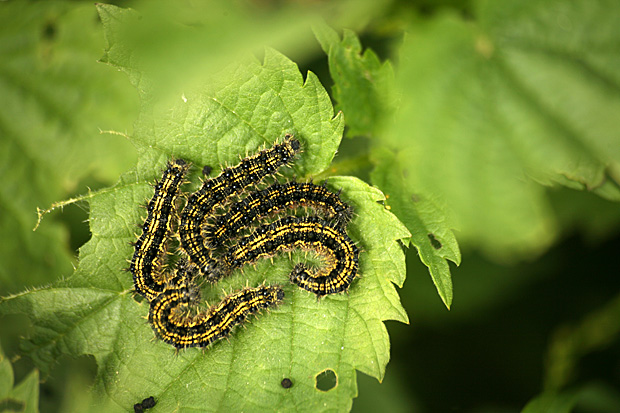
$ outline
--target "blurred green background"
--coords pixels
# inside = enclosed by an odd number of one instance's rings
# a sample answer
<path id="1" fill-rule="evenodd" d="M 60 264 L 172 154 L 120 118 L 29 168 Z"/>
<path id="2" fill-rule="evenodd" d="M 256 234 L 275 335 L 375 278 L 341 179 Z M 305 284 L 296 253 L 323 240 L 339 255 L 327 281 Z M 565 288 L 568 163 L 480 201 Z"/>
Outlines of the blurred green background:
<path id="1" fill-rule="evenodd" d="M 438 199 L 462 249 L 462 265 L 449 264 L 455 290 L 451 310 L 447 311 L 414 247 L 407 252 L 408 278 L 400 294 L 412 324 L 387 323 L 393 347 L 384 383 L 358 373 L 359 393 L 353 410 L 505 412 L 521 411 L 528 403 L 533 411 L 620 411 L 620 286 L 618 256 L 620 249 L 620 210 L 618 206 L 618 121 L 610 120 L 620 101 L 617 65 L 620 54 L 620 29 L 606 30 L 620 11 L 614 1 L 574 2 L 511 1 L 495 9 L 484 1 L 251 1 L 233 2 L 111 2 L 144 13 L 159 30 L 133 33 L 145 67 L 156 67 L 153 78 L 165 85 L 161 93 L 180 89 L 248 51 L 261 55 L 263 46 L 275 47 L 298 64 L 301 72 L 313 71 L 331 94 L 337 109 L 343 109 L 348 127 L 336 163 L 347 172 L 371 181 L 373 153 L 386 148 L 418 151 L 410 161 L 424 163 L 408 180 L 413 187 Z M 48 214 L 36 232 L 37 208 L 49 208 L 53 203 L 112 185 L 121 173 L 135 165 L 137 155 L 127 137 L 140 110 L 137 74 L 96 62 L 104 56 L 105 41 L 100 21 L 92 2 L 0 2 L 0 166 L 4 183 L 0 192 L 0 295 L 8 295 L 69 276 L 77 262 L 78 249 L 89 237 L 87 204 L 78 202 Z M 346 83 L 338 80 L 311 28 L 323 20 L 338 30 L 349 28 L 359 36 L 362 46 L 393 65 L 397 76 L 387 97 L 376 91 L 380 104 L 357 108 L 346 102 Z M 82 411 L 97 366 L 90 358 L 64 359 L 40 387 L 40 411 Z M 0 342 L 20 382 L 33 368 L 31 362 L 19 356 L 18 338 L 27 335 L 27 320 L 18 316 L 1 317 Z M 525 36 L 548 18 L 569 34 L 564 37 L 534 29 L 539 36 Z M 511 135 L 510 157 L 492 149 L 494 134 Z M 467 48 L 478 51 L 477 58 L 504 53 L 504 65 L 474 62 Z M 569 61 L 581 69 L 546 61 L 559 43 L 568 51 L 557 62 Z M 518 94 L 526 103 L 514 98 L 501 79 L 525 79 Z M 463 161 L 452 153 L 500 153 L 500 158 L 471 156 Z M 180 22 L 195 29 L 195 36 L 189 38 L 176 29 Z M 536 59 L 518 55 L 527 47 L 538 50 Z M 472 172 L 482 166 L 490 164 L 487 176 Z M 367 120 L 359 119 L 362 110 L 369 110 Z M 408 128 L 403 127 L 403 116 L 410 116 Z M 498 175 L 499 185 L 487 178 Z M 571 92 L 580 93 L 573 103 Z"/>

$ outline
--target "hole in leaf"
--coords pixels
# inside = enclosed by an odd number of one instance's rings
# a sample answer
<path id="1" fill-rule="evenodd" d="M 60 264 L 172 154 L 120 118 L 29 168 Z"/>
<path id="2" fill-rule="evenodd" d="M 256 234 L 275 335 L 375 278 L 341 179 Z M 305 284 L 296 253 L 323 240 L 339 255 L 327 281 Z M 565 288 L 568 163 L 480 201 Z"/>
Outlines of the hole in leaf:
<path id="1" fill-rule="evenodd" d="M 334 370 L 330 369 L 326 369 L 318 374 L 315 378 L 316 383 L 314 387 L 318 390 L 326 392 L 336 387 L 338 383 L 337 376 Z"/>
<path id="2" fill-rule="evenodd" d="M 139 294 L 135 293 L 137 294 L 132 294 L 132 297 L 134 301 L 138 303 L 143 303 L 141 302 L 145 301 L 145 298 Z"/>
<path id="3" fill-rule="evenodd" d="M 284 378 L 281 382 L 281 386 L 286 389 L 290 388 L 293 386 L 293 382 L 288 378 Z"/>
<path id="4" fill-rule="evenodd" d="M 434 248 L 438 250 L 442 248 L 442 243 L 436 238 L 434 234 L 430 233 L 429 232 L 428 237 L 433 247 Z"/>

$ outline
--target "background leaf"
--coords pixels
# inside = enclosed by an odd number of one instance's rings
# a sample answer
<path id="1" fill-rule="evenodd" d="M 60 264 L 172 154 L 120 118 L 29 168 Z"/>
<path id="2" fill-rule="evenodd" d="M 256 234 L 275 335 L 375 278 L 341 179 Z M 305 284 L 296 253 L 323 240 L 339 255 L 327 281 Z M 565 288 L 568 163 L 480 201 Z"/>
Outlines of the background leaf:
<path id="1" fill-rule="evenodd" d="M 375 160 L 379 166 L 374 170 L 371 176 L 374 183 L 385 190 L 389 197 L 386 203 L 395 214 L 403 219 L 412 234 L 411 243 L 417 248 L 421 261 L 428 267 L 432 279 L 442 300 L 449 310 L 453 297 L 452 284 L 448 260 L 460 265 L 461 256 L 458 245 L 443 212 L 434 201 L 423 194 L 419 194 L 408 188 L 406 183 L 409 172 L 408 162 L 399 156 L 386 151 L 381 153 L 377 150 Z"/>
<path id="2" fill-rule="evenodd" d="M 246 2 L 242 4 L 218 1 L 193 2 L 187 1 L 170 2 L 165 0 L 134 1 L 132 5 L 138 12 L 126 10 L 120 14 L 113 5 L 97 4 L 102 21 L 115 28 L 106 34 L 109 47 L 103 60 L 127 71 L 133 84 L 141 91 L 145 81 L 154 81 L 158 86 L 157 94 L 161 97 L 169 97 L 208 78 L 249 53 L 259 53 L 268 45 L 282 51 L 295 61 L 307 59 L 317 48 L 310 27 L 326 17 L 335 24 L 354 28 L 364 26 L 369 17 L 389 7 L 390 0 L 352 0 L 298 4 L 291 2 L 272 3 Z M 119 64 L 117 58 L 129 62 L 127 53 L 131 53 L 131 64 Z M 146 69 L 149 73 L 147 79 L 141 75 Z M 188 49 L 196 52 L 187 53 Z"/>
<path id="3" fill-rule="evenodd" d="M 326 24 L 322 23 L 314 26 L 313 30 L 324 52 L 328 55 L 330 74 L 334 84 L 332 91 L 334 100 L 338 103 L 337 109 L 342 110 L 346 116 L 348 129 L 347 135 L 351 137 L 359 135 L 375 135 L 382 125 L 383 120 L 394 108 L 394 102 L 390 102 L 393 85 L 393 71 L 390 61 L 382 63 L 374 52 L 370 49 L 366 49 L 362 55 L 362 45 L 355 33 L 350 30 L 344 29 L 342 41 L 337 32 Z"/>
<path id="4" fill-rule="evenodd" d="M 13 369 L 10 362 L 6 358 L 0 347 L 0 408 L 3 411 L 18 411 L 28 413 L 38 412 L 39 384 L 39 376 L 38 371 L 34 370 L 22 381 L 18 385 L 14 386 Z"/>
<path id="5" fill-rule="evenodd" d="M 372 182 L 385 191 L 390 198 L 386 203 L 393 212 L 403 220 L 413 235 L 411 241 L 418 250 L 422 261 L 428 267 L 433 281 L 444 304 L 449 308 L 453 298 L 452 282 L 447 260 L 460 264 L 460 252 L 450 225 L 446 220 L 446 214 L 428 195 L 419 193 L 417 189 L 410 184 L 408 160 L 388 150 L 377 149 L 373 154 L 372 162 L 377 166 L 371 174 Z M 372 135 L 381 129 L 384 118 L 394 111 L 395 103 L 390 101 L 394 92 L 392 67 L 388 62 L 381 64 L 375 54 L 369 48 L 361 55 L 361 43 L 354 33 L 345 30 L 341 41 L 336 31 L 325 24 L 314 26 L 314 31 L 323 49 L 327 53 L 330 71 L 334 84 L 332 91 L 334 98 L 346 114 L 353 114 L 347 118 L 349 136 L 363 134 Z"/>
<path id="6" fill-rule="evenodd" d="M 70 273 L 73 254 L 67 246 L 69 234 L 61 225 L 49 219 L 36 233 L 31 232 L 37 221 L 37 207 L 44 208 L 85 188 L 84 181 L 96 186 L 103 182 L 111 182 L 136 159 L 128 141 L 118 135 L 100 135 L 100 130 L 125 130 L 135 116 L 136 93 L 127 88 L 127 83 L 110 69 L 96 62 L 103 45 L 101 26 L 92 7 L 77 6 L 64 2 L 47 2 L 32 8 L 28 2 L 8 2 L 0 6 L 0 171 L 5 183 L 0 190 L 0 233 L 13 235 L 0 238 L 0 294 L 17 291 L 26 286 L 49 283 L 60 275 Z"/>
<path id="7" fill-rule="evenodd" d="M 599 2 L 592 8 L 588 2 L 528 1 L 506 5 L 493 2 L 478 2 L 474 12 L 480 17 L 473 24 L 449 13 L 411 25 L 401 51 L 401 63 L 395 86 L 404 96 L 395 123 L 387 132 L 388 142 L 410 166 L 402 190 L 432 195 L 453 217 L 460 241 L 477 246 L 498 259 L 530 256 L 546 249 L 557 235 L 557 228 L 543 189 L 536 182 L 594 189 L 607 183 L 617 188 L 617 139 L 615 119 L 619 103 L 617 74 L 612 75 L 616 55 L 612 50 L 618 36 L 615 22 L 619 8 L 611 2 Z M 598 22 L 596 33 L 589 35 L 593 20 Z"/>

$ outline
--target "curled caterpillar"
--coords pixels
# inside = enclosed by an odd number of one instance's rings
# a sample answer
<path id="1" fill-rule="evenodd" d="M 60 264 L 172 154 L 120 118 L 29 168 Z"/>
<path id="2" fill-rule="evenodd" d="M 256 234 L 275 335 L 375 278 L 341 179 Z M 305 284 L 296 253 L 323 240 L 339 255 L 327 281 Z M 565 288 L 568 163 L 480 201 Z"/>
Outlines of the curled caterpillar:
<path id="1" fill-rule="evenodd" d="M 135 291 L 150 300 L 162 292 L 166 284 L 170 281 L 170 277 L 161 273 L 161 257 L 165 250 L 165 245 L 171 230 L 171 222 L 174 211 L 174 204 L 189 166 L 183 159 L 176 159 L 168 163 L 159 182 L 154 186 L 155 192 L 147 207 L 147 216 L 143 226 L 141 235 L 134 245 L 134 252 L 129 269 L 133 276 Z"/>
<path id="2" fill-rule="evenodd" d="M 290 280 L 301 288 L 320 296 L 338 293 L 346 291 L 357 274 L 359 263 L 359 250 L 342 229 L 316 216 L 302 217 L 289 216 L 281 219 L 271 224 L 260 227 L 250 235 L 241 239 L 238 243 L 230 248 L 223 258 L 220 270 L 224 273 L 255 261 L 260 258 L 271 256 L 279 252 L 288 251 L 299 248 L 303 250 L 312 250 L 325 257 L 326 265 L 313 274 L 304 264 L 297 264 L 290 275 Z"/>
<path id="3" fill-rule="evenodd" d="M 211 269 L 217 264 L 211 255 L 211 251 L 205 247 L 201 228 L 206 218 L 213 214 L 215 208 L 221 205 L 232 195 L 240 193 L 243 189 L 250 185 L 259 183 L 264 177 L 275 174 L 280 167 L 288 164 L 301 148 L 300 142 L 287 134 L 283 142 L 244 159 L 236 166 L 224 169 L 217 177 L 205 180 L 201 188 L 190 196 L 182 213 L 179 231 L 182 248 L 189 257 L 192 263 L 196 264 L 209 281 L 215 281 L 211 275 Z"/>
<path id="4" fill-rule="evenodd" d="M 284 293 L 281 287 L 276 285 L 272 286 L 264 285 L 254 288 L 245 288 L 225 297 L 220 303 L 210 308 L 206 311 L 195 313 L 195 309 L 200 297 L 199 291 L 193 281 L 196 270 L 192 265 L 182 262 L 177 268 L 177 272 L 182 272 L 176 278 L 178 282 L 168 288 L 150 302 L 149 322 L 158 338 L 178 349 L 192 347 L 205 347 L 218 340 L 227 337 L 233 328 L 244 321 L 249 315 L 278 304 L 284 299 Z"/>
<path id="5" fill-rule="evenodd" d="M 310 207 L 316 210 L 323 211 L 328 221 L 334 221 L 341 226 L 345 226 L 351 218 L 352 212 L 351 207 L 340 199 L 339 194 L 332 193 L 324 186 L 316 185 L 312 183 L 289 182 L 284 184 L 276 183 L 262 190 L 251 193 L 241 201 L 230 206 L 226 214 L 215 219 L 215 223 L 207 226 L 205 233 L 205 243 L 208 248 L 215 249 L 223 246 L 226 241 L 236 236 L 244 228 L 257 219 L 283 210 L 287 208 Z"/>

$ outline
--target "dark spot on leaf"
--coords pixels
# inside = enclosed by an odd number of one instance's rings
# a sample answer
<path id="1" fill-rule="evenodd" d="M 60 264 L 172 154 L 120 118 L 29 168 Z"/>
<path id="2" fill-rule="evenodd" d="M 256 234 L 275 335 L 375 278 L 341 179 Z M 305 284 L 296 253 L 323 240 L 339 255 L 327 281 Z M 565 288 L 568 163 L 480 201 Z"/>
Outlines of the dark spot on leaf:
<path id="1" fill-rule="evenodd" d="M 314 387 L 318 390 L 326 392 L 336 387 L 338 383 L 337 375 L 334 370 L 330 369 L 326 369 L 318 374 L 315 378 L 316 383 Z"/>
<path id="2" fill-rule="evenodd" d="M 203 168 L 202 172 L 204 176 L 208 176 L 211 173 L 212 169 L 210 166 L 206 165 Z"/>
<path id="3" fill-rule="evenodd" d="M 47 40 L 51 41 L 52 40 L 56 37 L 57 31 L 55 23 L 51 21 L 48 21 L 43 27 L 41 34 L 44 39 Z"/>
<path id="4" fill-rule="evenodd" d="M 286 389 L 290 388 L 293 386 L 293 382 L 288 378 L 284 378 L 281 382 L 282 387 Z"/>
<path id="5" fill-rule="evenodd" d="M 25 403 L 21 401 L 10 398 L 5 398 L 7 399 L 0 400 L 0 412 L 6 412 L 4 411 L 13 412 L 21 412 L 25 410 Z"/>
<path id="6" fill-rule="evenodd" d="M 137 413 L 144 412 L 144 411 L 153 407 L 157 404 L 153 396 L 144 399 L 142 402 L 134 404 L 134 412 Z"/>
<path id="7" fill-rule="evenodd" d="M 438 250 L 442 248 L 442 243 L 436 238 L 434 234 L 430 233 L 429 232 L 428 237 L 433 247 L 434 248 Z"/>
<path id="8" fill-rule="evenodd" d="M 146 409 L 147 408 L 151 408 L 155 406 L 156 402 L 153 396 L 150 396 L 142 401 L 142 407 Z"/>
<path id="9" fill-rule="evenodd" d="M 420 199 L 416 194 L 412 194 L 411 197 L 411 201 L 415 203 L 420 201 Z"/>

